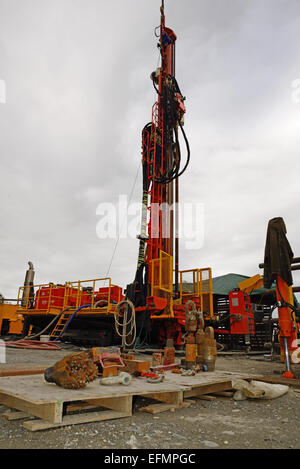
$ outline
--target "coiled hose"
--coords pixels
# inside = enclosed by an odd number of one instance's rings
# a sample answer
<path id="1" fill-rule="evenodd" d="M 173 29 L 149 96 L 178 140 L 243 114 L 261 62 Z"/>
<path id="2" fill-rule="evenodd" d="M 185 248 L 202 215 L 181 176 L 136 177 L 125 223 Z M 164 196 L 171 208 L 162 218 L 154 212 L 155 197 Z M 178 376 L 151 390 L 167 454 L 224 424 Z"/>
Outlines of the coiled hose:
<path id="1" fill-rule="evenodd" d="M 122 339 L 122 346 L 130 347 L 135 342 L 136 338 L 136 322 L 135 309 L 133 304 L 130 300 L 126 299 L 119 303 L 116 307 L 114 315 L 115 323 L 115 329 L 117 333 Z M 129 343 L 127 342 L 127 338 L 133 334 L 133 340 Z M 128 320 L 128 306 L 130 308 L 131 314 Z M 121 311 L 123 306 L 125 306 L 124 312 Z M 119 318 L 123 318 L 122 322 L 119 321 Z M 121 328 L 123 332 L 119 332 L 119 328 Z"/>

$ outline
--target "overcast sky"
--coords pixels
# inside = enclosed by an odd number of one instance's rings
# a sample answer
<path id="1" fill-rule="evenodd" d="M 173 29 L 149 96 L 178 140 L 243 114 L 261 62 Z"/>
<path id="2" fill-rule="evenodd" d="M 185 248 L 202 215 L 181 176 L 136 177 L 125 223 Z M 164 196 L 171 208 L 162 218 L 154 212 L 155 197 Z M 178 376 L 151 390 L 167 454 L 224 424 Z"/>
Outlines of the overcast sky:
<path id="1" fill-rule="evenodd" d="M 141 130 L 150 119 L 155 95 L 149 76 L 159 63 L 154 29 L 160 22 L 160 0 L 0 0 L 0 79 L 6 90 L 5 103 L 0 101 L 0 221 L 0 292 L 7 297 L 16 297 L 18 286 L 23 284 L 28 260 L 32 261 L 36 271 L 35 283 L 58 282 L 104 277 L 107 273 L 116 244 L 116 239 L 100 239 L 97 235 L 97 207 L 102 203 L 117 203 L 119 194 L 130 194 L 137 174 L 132 201 L 141 201 L 141 175 L 138 171 L 141 157 Z M 215 277 L 232 272 L 247 275 L 259 273 L 258 264 L 263 261 L 267 225 L 270 218 L 283 216 L 287 227 L 287 235 L 295 255 L 300 256 L 299 180 L 300 170 L 300 93 L 296 94 L 300 72 L 300 0 L 166 0 L 166 23 L 178 36 L 176 66 L 177 80 L 186 99 L 185 129 L 191 146 L 191 164 L 180 180 L 181 203 L 202 203 L 204 208 L 204 242 L 201 248 L 190 250 L 181 242 L 180 265 L 182 269 L 211 266 Z M 129 238 L 119 240 L 110 270 L 113 282 L 125 287 L 134 277 L 138 251 L 138 240 Z M 300 285 L 300 276 L 294 275 L 295 285 Z"/>

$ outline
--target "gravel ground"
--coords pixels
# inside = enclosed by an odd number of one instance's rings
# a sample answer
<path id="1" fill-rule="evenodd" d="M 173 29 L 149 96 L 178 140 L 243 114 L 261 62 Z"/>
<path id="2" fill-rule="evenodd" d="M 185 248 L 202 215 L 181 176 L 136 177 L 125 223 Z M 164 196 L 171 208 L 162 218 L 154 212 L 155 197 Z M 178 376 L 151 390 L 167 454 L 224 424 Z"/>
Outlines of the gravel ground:
<path id="1" fill-rule="evenodd" d="M 300 394 L 291 388 L 287 394 L 275 400 L 257 400 L 235 401 L 231 398 L 218 399 L 213 401 L 197 400 L 188 408 L 169 411 L 154 415 L 138 411 L 139 407 L 145 406 L 150 401 L 140 397 L 135 398 L 133 417 L 123 419 L 77 425 L 35 432 L 31 432 L 22 427 L 22 421 L 8 421 L 4 418 L 0 418 L 0 449 L 105 449 L 111 451 L 119 449 L 151 449 L 155 450 L 210 449 L 300 449 L 300 443 L 298 432 L 300 421 Z M 277 361 L 270 361 L 264 357 L 250 356 L 218 356 L 216 370 L 271 375 L 280 375 L 284 365 Z M 7 349 L 6 364 L 0 366 L 40 366 L 51 365 L 64 356 L 78 349 L 71 348 L 60 351 L 51 351 Z M 0 406 L 1 414 L 8 409 L 4 406 Z"/>

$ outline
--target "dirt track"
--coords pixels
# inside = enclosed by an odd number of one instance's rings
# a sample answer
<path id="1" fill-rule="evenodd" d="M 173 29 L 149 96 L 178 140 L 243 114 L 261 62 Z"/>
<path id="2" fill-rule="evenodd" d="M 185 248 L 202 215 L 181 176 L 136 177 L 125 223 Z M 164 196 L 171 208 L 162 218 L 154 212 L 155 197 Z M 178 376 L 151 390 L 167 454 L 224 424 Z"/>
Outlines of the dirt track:
<path id="1" fill-rule="evenodd" d="M 140 396 L 135 399 L 133 417 L 94 423 L 82 424 L 36 432 L 31 432 L 22 427 L 22 421 L 9 421 L 0 417 L 0 449 L 97 449 L 104 448 L 112 451 L 118 449 L 214 449 L 285 449 L 300 449 L 299 431 L 300 417 L 300 394 L 291 388 L 287 394 L 275 400 L 257 400 L 235 401 L 231 398 L 218 399 L 213 401 L 196 400 L 189 408 L 169 411 L 154 415 L 137 410 L 149 402 Z M 238 357 L 222 356 L 217 359 L 216 370 L 269 375 L 279 374 L 284 367 L 279 361 L 271 362 L 263 357 Z M 44 366 L 51 365 L 64 356 L 76 350 L 74 347 L 60 351 L 51 351 L 7 349 L 6 364 L 1 364 L 0 367 L 31 365 Z M 1 414 L 8 409 L 4 406 L 0 406 Z"/>

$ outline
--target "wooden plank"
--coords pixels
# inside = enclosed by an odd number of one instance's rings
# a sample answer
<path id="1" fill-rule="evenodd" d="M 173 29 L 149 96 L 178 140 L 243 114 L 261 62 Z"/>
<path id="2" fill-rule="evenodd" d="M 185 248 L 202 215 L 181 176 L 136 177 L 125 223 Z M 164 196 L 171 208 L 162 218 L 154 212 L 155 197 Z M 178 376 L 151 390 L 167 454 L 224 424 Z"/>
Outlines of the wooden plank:
<path id="1" fill-rule="evenodd" d="M 221 392 L 222 391 L 213 393 L 213 395 L 223 397 L 229 398 L 233 397 L 234 393 L 230 391 L 223 391 Z"/>
<path id="2" fill-rule="evenodd" d="M 74 412 L 84 410 L 89 410 L 97 408 L 97 406 L 93 405 L 91 405 L 86 402 L 87 403 L 73 403 L 67 404 L 66 408 L 66 412 Z"/>
<path id="3" fill-rule="evenodd" d="M 123 412 L 130 416 L 132 415 L 132 396 L 117 396 L 119 397 L 107 398 L 93 399 L 89 399 L 87 402 L 96 406 L 106 407 L 114 410 Z"/>
<path id="4" fill-rule="evenodd" d="M 196 402 L 188 399 L 187 401 L 183 401 L 181 405 L 169 404 L 168 403 L 152 404 L 148 406 L 140 408 L 139 411 L 149 412 L 147 413 L 155 414 L 163 412 L 170 410 L 180 409 L 183 408 L 187 408 L 194 403 Z"/>
<path id="5" fill-rule="evenodd" d="M 151 369 L 153 372 L 158 371 L 156 372 L 162 371 L 166 371 L 180 368 L 180 364 L 176 363 L 172 363 L 174 364 L 165 365 L 151 366 Z"/>
<path id="6" fill-rule="evenodd" d="M 170 404 L 174 404 L 178 406 L 182 405 L 183 399 L 183 391 L 178 391 L 174 392 L 158 392 L 146 394 L 140 394 L 144 397 L 164 402 Z"/>
<path id="7" fill-rule="evenodd" d="M 0 367 L 0 377 L 16 376 L 33 375 L 39 374 L 43 374 L 46 368 L 46 367 L 40 368 L 42 367 L 34 368 L 21 368 L 15 367 L 13 368 L 7 368 L 1 369 Z"/>
<path id="8" fill-rule="evenodd" d="M 107 410 L 109 411 L 92 412 L 84 414 L 85 413 L 64 416 L 61 422 L 57 423 L 52 423 L 48 421 L 42 420 L 34 420 L 28 421 L 23 423 L 23 426 L 27 429 L 31 431 L 37 431 L 60 427 L 79 424 L 95 422 L 116 419 L 122 418 L 129 417 L 125 412 L 118 412 L 111 410 Z"/>
<path id="9" fill-rule="evenodd" d="M 196 386 L 189 390 L 184 391 L 184 398 L 193 397 L 197 397 L 201 395 L 213 394 L 214 393 L 224 391 L 232 390 L 232 382 L 231 380 L 229 381 L 224 381 L 215 383 L 203 384 Z"/>
<path id="10" fill-rule="evenodd" d="M 152 414 L 156 414 L 171 410 L 177 408 L 177 406 L 175 405 L 164 403 L 160 403 L 162 404 L 154 404 L 144 407 L 140 408 L 139 411 L 144 412 L 150 413 Z"/>
<path id="11" fill-rule="evenodd" d="M 191 399 L 186 399 L 188 400 L 184 400 L 183 404 L 188 403 L 190 404 L 188 405 L 192 405 L 196 403 L 196 401 Z"/>
<path id="12" fill-rule="evenodd" d="M 1 415 L 7 420 L 10 421 L 14 420 L 18 420 L 26 418 L 28 418 L 31 416 L 27 413 L 24 412 L 11 410 Z"/>
<path id="13" fill-rule="evenodd" d="M 216 371 L 212 372 L 200 372 L 195 375 L 191 376 L 184 376 L 181 374 L 167 373 L 167 376 L 166 376 L 168 383 L 175 383 L 187 387 L 194 389 L 195 387 L 199 388 L 207 385 L 219 383 L 226 383 L 230 380 L 235 379 L 254 379 L 255 375 L 251 375 L 243 373 L 237 373 L 221 371 Z M 222 390 L 224 389 L 218 389 L 217 391 Z"/>
<path id="14" fill-rule="evenodd" d="M 300 388 L 300 379 L 291 379 L 275 376 L 255 376 L 250 379 L 253 380 L 260 381 L 272 384 L 280 384 L 289 386 L 297 388 Z"/>
<path id="15" fill-rule="evenodd" d="M 191 406 L 191 405 L 196 403 L 195 402 L 194 400 L 186 400 L 184 401 L 183 401 L 181 405 L 180 404 L 179 408 L 187 408 Z"/>
<path id="16" fill-rule="evenodd" d="M 216 396 L 208 395 L 198 395 L 200 396 L 195 396 L 196 398 L 201 400 L 212 401 L 217 399 Z"/>
<path id="17" fill-rule="evenodd" d="M 36 404 L 18 397 L 0 393 L 0 402 L 8 407 L 16 409 L 37 417 L 48 420 L 53 423 L 57 423 L 61 422 L 62 418 L 62 403 L 59 399 L 56 402 L 44 404 Z"/>

